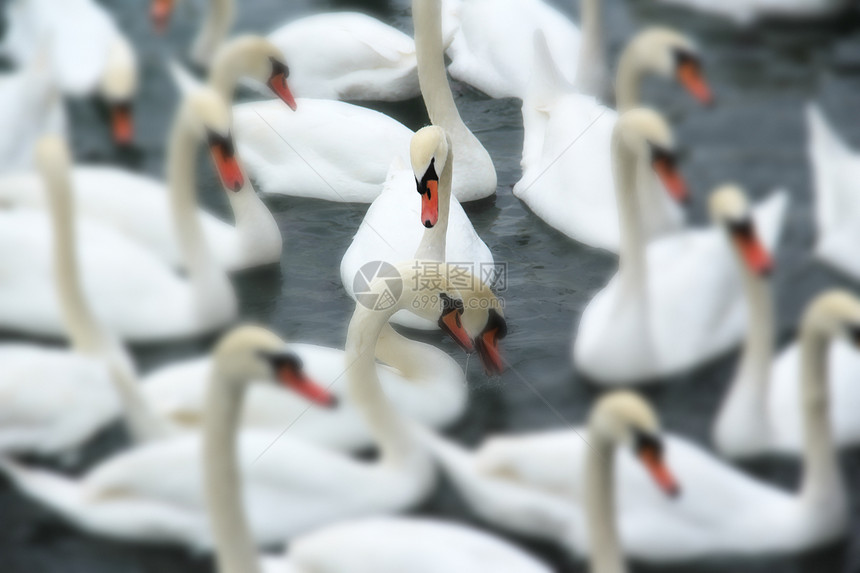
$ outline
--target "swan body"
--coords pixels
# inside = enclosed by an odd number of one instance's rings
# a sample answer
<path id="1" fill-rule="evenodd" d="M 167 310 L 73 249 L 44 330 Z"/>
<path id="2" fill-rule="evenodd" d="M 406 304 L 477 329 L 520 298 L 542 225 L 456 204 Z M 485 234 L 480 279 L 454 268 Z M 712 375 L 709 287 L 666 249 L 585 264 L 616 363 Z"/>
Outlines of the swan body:
<path id="1" fill-rule="evenodd" d="M 852 183 L 860 173 L 860 155 L 849 147 L 828 122 L 818 106 L 808 105 L 806 112 L 809 133 L 808 152 L 813 169 L 815 200 L 815 217 L 817 232 L 815 255 L 821 261 L 855 279 L 860 278 L 860 261 L 851 245 L 858 238 L 856 227 L 853 223 L 860 212 L 860 202 L 855 199 Z"/>
<path id="2" fill-rule="evenodd" d="M 731 20 L 739 25 L 750 25 L 761 19 L 768 18 L 776 18 L 805 19 L 833 15 L 846 8 L 849 3 L 844 0 L 727 0 L 719 2 L 711 2 L 707 0 L 660 0 L 665 3 L 684 7 L 708 14 Z"/>

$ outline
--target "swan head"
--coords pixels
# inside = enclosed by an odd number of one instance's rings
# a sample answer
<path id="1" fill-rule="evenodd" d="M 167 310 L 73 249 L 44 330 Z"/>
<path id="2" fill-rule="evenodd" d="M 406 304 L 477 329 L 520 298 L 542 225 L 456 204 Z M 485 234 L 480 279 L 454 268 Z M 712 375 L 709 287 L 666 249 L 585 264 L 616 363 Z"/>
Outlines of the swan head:
<path id="1" fill-rule="evenodd" d="M 206 142 L 224 188 L 239 192 L 244 186 L 245 178 L 239 164 L 231 131 L 232 121 L 231 111 L 224 99 L 208 86 L 199 86 L 196 90 L 186 95 L 180 109 L 179 121 L 183 127 L 195 135 L 198 140 Z"/>
<path id="2" fill-rule="evenodd" d="M 631 392 L 619 391 L 603 395 L 593 408 L 589 420 L 589 428 L 592 439 L 601 440 L 617 446 L 630 447 L 660 488 L 668 495 L 674 497 L 680 493 L 679 485 L 664 462 L 664 448 L 660 435 L 660 423 L 654 411 L 643 398 Z"/>
<path id="3" fill-rule="evenodd" d="M 635 157 L 647 158 L 655 173 L 671 196 L 680 203 L 686 203 L 689 198 L 687 186 L 678 169 L 678 159 L 674 134 L 663 116 L 654 110 L 643 108 L 636 108 L 623 113 L 616 124 L 613 137 L 615 142 Z"/>
<path id="4" fill-rule="evenodd" d="M 137 67 L 137 61 L 133 49 L 124 39 L 118 38 L 111 44 L 99 88 L 99 92 L 109 109 L 114 141 L 120 145 L 127 145 L 131 143 L 134 135 L 134 128 L 132 108 L 134 98 L 138 88 Z"/>
<path id="5" fill-rule="evenodd" d="M 278 97 L 293 110 L 297 109 L 296 101 L 288 85 L 290 71 L 283 53 L 273 44 L 263 37 L 252 35 L 246 35 L 232 39 L 221 47 L 215 55 L 212 66 L 213 74 L 227 73 L 234 76 L 246 77 L 265 85 Z M 219 80 L 216 79 L 212 82 L 217 84 Z"/>
<path id="6" fill-rule="evenodd" d="M 808 306 L 804 314 L 801 324 L 801 332 L 808 334 L 815 334 L 829 338 L 847 336 L 855 345 L 860 346 L 860 300 L 850 292 L 842 290 L 831 290 L 816 297 Z"/>
<path id="7" fill-rule="evenodd" d="M 174 8 L 175 0 L 151 0 L 150 9 L 150 17 L 157 33 L 162 34 L 164 33 L 169 23 Z"/>
<path id="8" fill-rule="evenodd" d="M 215 347 L 213 369 L 220 382 L 240 388 L 258 381 L 265 381 L 279 385 L 302 396 L 313 403 L 327 407 L 334 407 L 337 403 L 336 397 L 323 387 L 314 382 L 305 374 L 301 360 L 295 353 L 291 352 L 284 341 L 274 333 L 262 327 L 246 325 L 238 327 L 222 337 Z"/>
<path id="9" fill-rule="evenodd" d="M 710 215 L 714 223 L 725 228 L 736 251 L 746 267 L 751 272 L 760 276 L 768 276 L 773 269 L 773 260 L 759 237 L 746 195 L 741 188 L 735 185 L 724 185 L 715 190 L 711 195 L 709 201 L 709 207 Z"/>
<path id="10" fill-rule="evenodd" d="M 443 128 L 436 126 L 427 126 L 417 131 L 412 138 L 410 145 L 410 158 L 418 192 L 422 196 L 421 221 L 426 228 L 431 228 L 438 222 L 439 204 L 439 178 L 446 166 L 449 148 L 449 140 Z"/>
<path id="11" fill-rule="evenodd" d="M 624 52 L 636 63 L 640 71 L 647 71 L 668 78 L 674 78 L 686 88 L 689 93 L 704 105 L 712 105 L 713 97 L 703 73 L 700 54 L 696 45 L 686 36 L 668 28 L 657 27 L 644 30 L 636 35 Z"/>

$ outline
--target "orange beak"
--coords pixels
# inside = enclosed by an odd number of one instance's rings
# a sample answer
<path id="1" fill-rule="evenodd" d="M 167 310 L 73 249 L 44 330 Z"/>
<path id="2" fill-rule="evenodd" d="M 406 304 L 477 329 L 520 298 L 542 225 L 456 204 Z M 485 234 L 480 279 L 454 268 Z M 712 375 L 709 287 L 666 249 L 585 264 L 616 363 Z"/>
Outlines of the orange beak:
<path id="1" fill-rule="evenodd" d="M 446 312 L 439 320 L 439 327 L 450 336 L 462 349 L 468 353 L 474 351 L 474 346 L 471 339 L 462 325 L 460 318 L 460 312 L 456 309 Z"/>
<path id="2" fill-rule="evenodd" d="M 152 0 L 150 11 L 151 20 L 155 29 L 158 34 L 163 34 L 167 27 L 173 8 L 174 0 Z"/>
<path id="3" fill-rule="evenodd" d="M 309 379 L 300 369 L 291 364 L 281 367 L 278 373 L 278 377 L 282 384 L 288 389 L 295 392 L 315 404 L 328 408 L 333 408 L 337 406 L 338 402 L 337 397 L 325 388 Z"/>
<path id="4" fill-rule="evenodd" d="M 438 210 L 439 205 L 438 198 L 438 180 L 431 179 L 426 182 L 426 186 L 421 194 L 422 198 L 421 203 L 421 221 L 426 228 L 432 228 L 438 221 Z"/>
<path id="5" fill-rule="evenodd" d="M 122 105 L 114 105 L 111 110 L 111 118 L 113 137 L 116 144 L 121 145 L 128 145 L 132 143 L 134 132 L 134 125 L 132 111 L 129 105 L 124 104 Z"/>
<path id="6" fill-rule="evenodd" d="M 767 276 L 773 270 L 773 262 L 771 257 L 754 231 L 750 228 L 748 232 L 736 232 L 733 237 L 736 245 L 746 265 L 752 272 L 762 276 Z"/>
<path id="7" fill-rule="evenodd" d="M 696 61 L 690 60 L 681 63 L 678 67 L 677 72 L 678 81 L 684 86 L 687 91 L 703 105 L 711 105 L 713 101 L 712 93 L 701 71 L 700 65 Z"/>
<path id="8" fill-rule="evenodd" d="M 670 497 L 677 497 L 680 493 L 680 487 L 674 477 L 664 463 L 659 452 L 653 448 L 648 447 L 640 449 L 639 458 L 658 486 Z"/>
<path id="9" fill-rule="evenodd" d="M 477 347 L 480 358 L 486 374 L 489 375 L 502 374 L 505 368 L 502 356 L 499 349 L 499 342 L 500 338 L 498 328 L 493 328 L 484 332 L 479 338 L 477 343 Z"/>
<path id="10" fill-rule="evenodd" d="M 689 198 L 687 186 L 683 178 L 671 159 L 659 156 L 653 160 L 653 168 L 672 198 L 679 203 L 686 203 Z"/>
<path id="11" fill-rule="evenodd" d="M 272 75 L 268 83 L 268 87 L 289 107 L 295 112 L 297 109 L 297 105 L 295 99 L 288 86 L 285 74 L 281 72 Z"/>
<path id="12" fill-rule="evenodd" d="M 244 184 L 244 177 L 233 148 L 232 138 L 228 135 L 226 138 L 216 137 L 210 139 L 210 151 L 217 171 L 224 187 L 233 191 L 237 192 L 243 188 Z"/>

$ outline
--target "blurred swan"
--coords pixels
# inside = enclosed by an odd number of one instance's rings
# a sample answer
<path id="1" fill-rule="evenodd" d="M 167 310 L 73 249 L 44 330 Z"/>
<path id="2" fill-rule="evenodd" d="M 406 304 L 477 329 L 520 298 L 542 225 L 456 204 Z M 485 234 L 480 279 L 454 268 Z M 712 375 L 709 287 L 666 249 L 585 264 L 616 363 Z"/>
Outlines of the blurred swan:
<path id="1" fill-rule="evenodd" d="M 207 393 L 207 409 L 219 416 L 208 416 L 204 436 L 205 493 L 207 498 L 216 554 L 217 569 L 221 573 L 251 573 L 263 571 L 316 571 L 360 573 L 399 573 L 418 570 L 436 573 L 463 573 L 487 569 L 512 573 L 549 573 L 549 569 L 516 548 L 484 533 L 459 525 L 433 520 L 377 517 L 341 522 L 292 540 L 288 554 L 281 557 L 262 557 L 257 555 L 256 544 L 250 532 L 241 494 L 241 478 L 236 443 L 237 423 L 242 398 L 253 381 L 267 381 L 274 388 L 280 364 L 296 363 L 297 356 L 284 351 L 284 343 L 271 333 L 258 328 L 247 327 L 238 329 L 222 340 L 215 352 L 215 369 Z M 318 386 L 313 393 L 325 393 Z"/>
<path id="2" fill-rule="evenodd" d="M 714 441 L 721 454 L 734 458 L 743 458 L 772 453 L 797 455 L 803 451 L 805 414 L 801 392 L 801 343 L 795 342 L 782 351 L 774 362 L 774 324 L 772 287 L 765 277 L 747 272 L 743 276 L 749 316 L 747 333 L 741 362 L 715 421 Z M 860 393 L 857 389 L 857 381 L 860 374 L 860 357 L 846 340 L 836 339 L 829 343 L 827 381 L 831 406 L 830 425 L 834 442 L 841 447 L 860 443 L 860 425 L 856 413 L 860 407 Z M 756 254 L 745 238 L 752 229 L 745 200 L 739 189 L 727 188 L 722 191 L 737 215 L 728 226 L 739 255 L 746 258 L 763 260 L 766 254 Z"/>
<path id="3" fill-rule="evenodd" d="M 644 244 L 640 210 L 649 200 L 641 185 L 650 179 L 653 160 L 671 154 L 674 146 L 669 128 L 660 116 L 651 110 L 633 109 L 620 117 L 613 133 L 613 161 L 622 233 L 622 243 L 618 273 L 591 301 L 583 312 L 573 346 L 575 367 L 598 384 L 625 384 L 651 382 L 658 378 L 682 372 L 727 350 L 742 338 L 744 326 L 744 306 L 740 279 L 731 251 L 718 227 L 685 231 Z M 777 192 L 755 209 L 754 218 L 762 242 L 769 253 L 773 251 L 781 229 L 787 198 L 785 192 Z M 716 212 L 713 218 L 730 221 L 734 212 Z"/>
<path id="4" fill-rule="evenodd" d="M 717 16 L 731 20 L 738 24 L 749 25 L 760 19 L 767 18 L 778 18 L 807 19 L 833 15 L 846 8 L 851 4 L 848 0 L 722 0 L 718 2 L 713 2 L 709 0 L 660 0 L 665 3 L 689 8 L 703 13 Z"/>
<path id="5" fill-rule="evenodd" d="M 615 482 L 622 550 L 635 559 L 658 562 L 699 559 L 719 555 L 758 556 L 771 553 L 798 553 L 829 544 L 847 534 L 849 505 L 828 420 L 826 349 L 830 340 L 849 335 L 856 346 L 860 340 L 860 300 L 843 292 L 828 292 L 816 298 L 808 308 L 801 323 L 802 393 L 805 413 L 803 457 L 804 473 L 798 493 L 790 493 L 751 478 L 682 437 L 666 436 L 664 450 L 667 464 L 684 488 L 683 495 L 670 503 L 650 488 L 643 471 L 626 452 L 615 459 L 616 478 L 595 480 L 601 485 Z M 601 443 L 590 430 L 572 429 L 490 439 L 473 455 L 428 433 L 422 434 L 472 510 L 484 519 L 510 532 L 559 543 L 575 556 L 587 552 L 581 513 L 583 504 L 602 498 L 587 487 L 592 483 L 582 470 Z M 605 465 L 612 459 L 604 455 Z"/>
<path id="6" fill-rule="evenodd" d="M 80 219 L 77 246 L 80 255 L 83 287 L 95 313 L 109 330 L 127 340 L 148 341 L 200 335 L 218 329 L 233 320 L 237 311 L 236 299 L 226 275 L 209 254 L 196 211 L 196 181 L 193 157 L 198 142 L 206 140 L 225 185 L 237 189 L 245 183 L 231 150 L 229 110 L 214 92 L 201 91 L 183 102 L 177 114 L 169 144 L 167 169 L 178 239 L 188 274 L 184 279 L 160 261 L 148 250 L 113 230 L 88 219 Z M 17 208 L 0 211 L 0 325 L 9 330 L 44 336 L 64 336 L 64 329 L 51 266 L 50 225 L 44 209 Z"/>
<path id="7" fill-rule="evenodd" d="M 576 85 L 581 92 L 600 97 L 606 96 L 609 91 L 609 75 L 604 46 L 601 8 L 602 0 L 583 0 L 580 4 L 583 33 L 563 14 L 542 0 L 446 0 L 455 12 L 459 26 L 448 50 L 451 61 L 449 68 L 452 77 L 472 85 L 494 98 L 509 97 L 526 98 L 533 59 L 533 38 L 536 32 L 542 33 L 547 39 L 550 60 L 568 82 Z"/>
<path id="8" fill-rule="evenodd" d="M 616 79 L 618 112 L 598 102 L 595 98 L 573 91 L 552 63 L 545 39 L 539 35 L 535 38 L 535 58 L 532 82 L 523 102 L 522 110 L 525 133 L 522 158 L 523 176 L 514 187 L 514 194 L 543 220 L 569 237 L 589 245 L 615 252 L 619 250 L 621 238 L 610 153 L 612 132 L 619 114 L 639 104 L 640 83 L 648 73 L 677 78 L 703 104 L 711 101 L 710 91 L 701 74 L 698 52 L 689 39 L 669 29 L 653 28 L 639 33 L 628 44 L 621 56 Z M 676 231 L 684 225 L 684 215 L 665 193 L 644 204 L 644 237 L 651 238 Z M 684 190 L 664 177 L 663 184 L 677 199 L 684 199 Z"/>
<path id="9" fill-rule="evenodd" d="M 74 167 L 72 172 L 77 195 L 78 213 L 111 228 L 149 250 L 160 259 L 174 267 L 182 267 L 184 255 L 176 234 L 172 212 L 170 184 L 116 167 L 96 165 Z M 199 217 L 206 242 L 215 260 L 226 270 L 235 271 L 280 261 L 283 242 L 280 231 L 272 214 L 256 194 L 250 181 L 245 177 L 240 188 L 225 187 L 235 219 L 235 226 L 192 204 L 183 204 L 182 208 L 192 209 L 191 216 Z M 269 86 L 288 103 L 290 95 L 281 76 L 283 61 L 276 49 L 263 39 L 245 36 L 226 44 L 216 57 L 212 83 L 231 99 L 237 76 L 249 77 Z M 17 173 L 0 179 L 0 202 L 31 208 L 45 208 L 45 195 L 41 179 L 33 173 Z M 202 88 L 197 81 L 183 85 L 186 96 Z M 175 145 L 169 153 L 182 153 Z"/>
<path id="10" fill-rule="evenodd" d="M 848 146 L 829 124 L 818 106 L 810 104 L 806 110 L 809 139 L 807 148 L 813 170 L 816 205 L 815 209 L 817 233 L 815 255 L 827 264 L 856 280 L 860 278 L 860 260 L 855 247 L 860 239 L 856 223 L 860 213 L 860 202 L 857 198 L 855 183 L 860 175 L 860 155 Z"/>
<path id="11" fill-rule="evenodd" d="M 0 75 L 0 125 L 5 126 L 0 136 L 0 173 L 29 170 L 34 167 L 33 151 L 39 138 L 47 134 L 65 134 L 67 128 L 63 103 L 54 81 L 49 54 L 42 52 L 20 70 Z"/>
<path id="12" fill-rule="evenodd" d="M 245 431 L 238 437 L 244 496 L 254 540 L 260 544 L 278 543 L 336 520 L 401 511 L 416 505 L 430 493 L 435 481 L 435 467 L 428 453 L 418 444 L 413 424 L 403 419 L 390 403 L 380 385 L 374 356 L 377 342 L 391 315 L 402 308 L 410 308 L 427 318 L 445 319 L 450 335 L 477 348 L 489 372 L 496 373 L 502 370 L 497 343 L 504 323 L 498 310 L 488 313 L 472 293 L 459 294 L 444 278 L 441 284 L 420 288 L 406 288 L 393 307 L 377 311 L 358 303 L 348 329 L 343 375 L 347 377 L 350 397 L 360 411 L 380 451 L 379 462 L 359 461 L 296 438 L 287 432 Z M 170 439 L 125 451 L 99 464 L 78 480 L 6 462 L 5 471 L 25 494 L 50 507 L 84 530 L 113 538 L 158 542 L 176 542 L 199 548 L 211 548 L 212 541 L 207 523 L 205 496 L 199 487 L 203 480 L 199 434 Z M 310 391 L 304 377 L 293 382 L 306 390 L 305 395 L 324 405 L 331 405 L 331 394 Z M 421 277 L 412 261 L 397 268 L 405 286 Z M 382 296 L 390 284 L 383 278 L 373 281 L 370 292 Z M 455 300 L 459 302 L 452 317 L 446 312 Z M 288 361 L 281 366 L 296 366 L 298 362 Z M 217 443 L 227 444 L 226 437 Z"/>
<path id="13" fill-rule="evenodd" d="M 484 273 L 492 274 L 494 262 L 491 252 L 475 231 L 468 217 L 457 200 L 451 196 L 452 165 L 456 163 L 450 139 L 441 127 L 429 126 L 418 131 L 412 139 L 410 150 L 412 168 L 407 168 L 395 160 L 381 194 L 371 205 L 340 265 L 341 278 L 345 289 L 351 297 L 355 299 L 354 287 L 360 271 L 367 264 L 382 260 L 393 264 L 412 258 L 423 260 L 455 263 L 469 268 L 471 272 L 485 279 Z M 435 329 L 438 325 L 422 320 L 410 312 L 400 312 L 393 317 L 392 322 L 416 328 Z"/>
<path id="14" fill-rule="evenodd" d="M 351 100 L 397 101 L 414 97 L 420 94 L 416 69 L 415 44 L 409 36 L 374 18 L 358 12 L 330 12 L 303 17 L 277 27 L 266 37 L 289 58 L 291 65 L 291 83 L 300 95 L 309 98 Z M 201 29 L 194 42 L 191 53 L 192 62 L 202 67 L 209 67 L 212 55 L 225 39 L 234 21 L 235 0 L 208 0 L 209 8 Z M 172 13 L 176 0 L 152 0 L 151 11 L 155 26 L 159 29 L 163 29 Z"/>
<path id="15" fill-rule="evenodd" d="M 298 98 L 296 111 L 292 113 L 273 102 L 254 102 L 237 105 L 234 109 L 236 142 L 250 172 L 262 191 L 345 202 L 371 202 L 380 194 L 392 161 L 399 157 L 404 163 L 413 132 L 392 118 L 372 110 L 336 101 Z M 453 194 L 461 202 L 484 198 L 495 194 L 497 180 L 494 166 L 486 150 L 464 124 L 457 110 L 445 72 L 439 0 L 415 0 L 413 9 L 416 31 L 419 78 L 426 107 L 432 122 L 446 130 L 457 149 L 457 160 L 453 175 Z"/>
<path id="16" fill-rule="evenodd" d="M 12 0 L 6 7 L 7 30 L 0 52 L 10 58 L 20 66 L 26 66 L 46 45 L 51 55 L 51 66 L 57 83 L 64 94 L 75 97 L 98 95 L 109 106 L 114 140 L 119 144 L 130 144 L 134 133 L 132 105 L 137 89 L 137 62 L 133 46 L 118 28 L 108 12 L 93 0 Z"/>

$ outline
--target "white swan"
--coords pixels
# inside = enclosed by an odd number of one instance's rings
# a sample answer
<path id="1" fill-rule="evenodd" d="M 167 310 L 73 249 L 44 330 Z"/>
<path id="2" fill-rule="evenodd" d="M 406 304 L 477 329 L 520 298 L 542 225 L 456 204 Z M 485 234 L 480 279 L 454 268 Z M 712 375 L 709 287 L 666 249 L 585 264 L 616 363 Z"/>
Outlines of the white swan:
<path id="1" fill-rule="evenodd" d="M 477 234 L 458 201 L 451 196 L 452 164 L 456 163 L 453 147 L 443 129 L 431 126 L 420 129 L 412 139 L 410 150 L 412 169 L 400 165 L 398 160 L 393 164 L 381 195 L 374 200 L 343 258 L 340 267 L 341 280 L 347 293 L 354 298 L 355 281 L 360 281 L 359 271 L 365 264 L 382 261 L 393 264 L 412 258 L 430 261 L 449 262 L 461 265 L 483 279 L 491 279 L 496 269 L 490 250 Z M 392 322 L 417 328 L 434 329 L 438 325 L 422 320 L 411 313 L 401 312 L 393 317 Z"/>
<path id="2" fill-rule="evenodd" d="M 659 377 L 681 372 L 726 351 L 741 339 L 744 327 L 744 308 L 740 279 L 731 249 L 724 239 L 722 229 L 715 227 L 678 233 L 644 244 L 640 211 L 649 199 L 641 185 L 650 179 L 654 154 L 673 147 L 669 128 L 658 114 L 650 110 L 636 109 L 621 115 L 614 130 L 612 147 L 622 238 L 618 273 L 590 302 L 583 312 L 573 346 L 574 365 L 595 382 L 603 384 L 627 384 L 654 381 Z M 787 199 L 785 192 L 777 192 L 758 207 L 754 216 L 760 239 L 769 253 L 774 250 L 781 228 Z M 719 212 L 714 215 L 724 221 L 735 214 Z"/>
<path id="3" fill-rule="evenodd" d="M 722 0 L 718 2 L 712 2 L 708 0 L 661 0 L 662 2 L 691 9 L 707 14 L 729 19 L 740 25 L 750 25 L 761 19 L 772 18 L 808 19 L 834 15 L 850 6 L 850 2 L 846 0 Z"/>
<path id="4" fill-rule="evenodd" d="M 719 555 L 758 555 L 770 553 L 798 553 L 833 542 L 847 533 L 849 505 L 828 421 L 827 348 L 831 339 L 849 335 L 855 340 L 860 320 L 860 300 L 842 292 L 829 292 L 816 299 L 805 312 L 801 327 L 802 389 L 804 415 L 803 476 L 798 493 L 789 493 L 751 478 L 681 437 L 665 436 L 665 461 L 684 488 L 682 496 L 670 502 L 651 488 L 645 473 L 626 451 L 616 458 L 616 489 L 621 542 L 624 553 L 637 559 L 659 562 L 696 559 Z M 513 532 L 558 543 L 577 556 L 588 551 L 581 513 L 584 502 L 601 497 L 587 487 L 594 482 L 583 480 L 582 471 L 596 444 L 589 430 L 575 429 L 493 438 L 472 455 L 426 432 L 421 437 L 431 447 L 473 511 L 497 526 Z M 601 479 L 600 484 L 613 483 L 608 479 Z"/>
<path id="5" fill-rule="evenodd" d="M 78 199 L 78 213 L 113 229 L 150 250 L 169 265 L 179 267 L 184 263 L 171 214 L 170 185 L 129 171 L 109 166 L 88 165 L 76 167 L 73 172 Z M 225 189 L 235 218 L 234 226 L 195 206 L 207 244 L 218 263 L 231 272 L 280 261 L 284 241 L 274 217 L 257 195 L 250 181 L 244 178 L 244 183 L 238 190 L 232 187 Z M 238 38 L 225 45 L 217 55 L 212 73 L 212 84 L 229 102 L 238 77 L 249 77 L 267 85 L 288 103 L 291 97 L 283 78 L 283 61 L 276 48 L 264 40 L 252 36 Z M 45 195 L 41 179 L 30 172 L 0 178 L 0 202 L 33 208 L 45 208 Z M 184 93 L 193 93 L 201 86 L 196 83 L 184 85 Z"/>
<path id="6" fill-rule="evenodd" d="M 853 183 L 860 174 L 860 155 L 848 146 L 829 124 L 818 106 L 810 104 L 806 111 L 809 136 L 807 147 L 810 162 L 813 169 L 815 200 L 815 217 L 817 236 L 814 255 L 823 262 L 855 279 L 860 279 L 860 258 L 853 247 L 860 238 L 854 224 L 860 214 L 860 201 L 856 200 Z"/>
<path id="7" fill-rule="evenodd" d="M 375 111 L 337 101 L 298 98 L 297 111 L 292 113 L 273 102 L 254 102 L 237 105 L 234 109 L 235 133 L 241 156 L 262 191 L 345 202 L 371 202 L 379 195 L 393 159 L 400 157 L 405 163 L 412 131 L 393 119 Z M 439 0 L 415 0 L 413 14 L 415 22 L 419 77 L 426 106 L 432 122 L 446 130 L 457 149 L 458 160 L 454 168 L 453 193 L 460 202 L 485 198 L 495 193 L 497 178 L 491 159 L 486 150 L 464 124 L 457 110 L 445 72 Z"/>
<path id="8" fill-rule="evenodd" d="M 226 186 L 240 188 L 244 181 L 235 159 L 227 153 L 231 146 L 229 109 L 213 91 L 200 91 L 184 101 L 177 114 L 169 147 L 168 176 L 178 237 L 188 275 L 187 279 L 179 277 L 149 251 L 112 230 L 89 220 L 79 220 L 78 250 L 81 255 L 81 274 L 86 294 L 100 320 L 113 332 L 128 340 L 145 341 L 200 335 L 218 329 L 234 319 L 237 309 L 235 297 L 227 277 L 208 252 L 194 207 L 197 203 L 193 156 L 198 141 L 207 140 Z M 54 289 L 49 224 L 44 210 L 20 208 L 0 211 L 2 242 L 0 248 L 0 324 L 7 329 L 38 335 L 62 336 L 64 331 L 58 299 Z"/>
<path id="9" fill-rule="evenodd" d="M 361 412 L 380 450 L 379 462 L 361 462 L 298 439 L 287 433 L 243 431 L 239 444 L 246 505 L 254 539 L 261 544 L 277 543 L 335 520 L 400 511 L 415 505 L 429 493 L 435 481 L 435 469 L 429 454 L 416 443 L 415 428 L 395 411 L 380 386 L 374 357 L 378 339 L 393 312 L 407 307 L 427 318 L 444 319 L 452 336 L 477 348 L 489 373 L 502 371 L 497 341 L 504 333 L 504 323 L 499 310 L 487 311 L 487 305 L 480 306 L 479 296 L 496 304 L 489 289 L 461 294 L 446 282 L 425 288 L 405 288 L 397 303 L 385 310 L 373 310 L 358 303 L 349 327 L 342 375 L 348 379 L 350 398 Z M 200 435 L 161 441 L 121 453 L 95 467 L 79 481 L 7 462 L 4 467 L 20 489 L 87 531 L 119 539 L 178 542 L 195 547 L 211 547 L 204 500 L 201 490 Z M 419 277 L 412 261 L 397 268 L 406 287 Z M 372 292 L 380 296 L 389 290 L 390 283 L 385 278 L 373 281 Z M 330 404 L 330 395 L 305 392 L 319 401 Z M 306 381 L 296 380 L 300 387 L 306 388 Z"/>
<path id="10" fill-rule="evenodd" d="M 539 217 L 568 236 L 589 245 L 617 252 L 620 246 L 620 233 L 610 149 L 613 128 L 618 120 L 618 112 L 598 102 L 595 98 L 573 91 L 553 65 L 543 37 L 539 34 L 535 39 L 534 62 L 532 84 L 523 101 L 522 112 L 525 133 L 522 160 L 523 175 L 514 187 L 514 193 Z M 630 41 L 621 56 L 617 74 L 617 98 L 619 113 L 638 105 L 640 83 L 648 73 L 676 78 L 703 102 L 710 102 L 710 92 L 701 74 L 697 50 L 689 39 L 671 30 L 659 28 L 642 31 Z M 667 195 L 654 188 L 658 195 L 646 204 L 644 234 L 649 238 L 676 231 L 683 225 L 683 214 Z M 671 157 L 655 155 L 655 167 L 668 191 L 677 199 L 685 199 L 686 191 L 661 165 L 671 168 Z"/>
<path id="11" fill-rule="evenodd" d="M 216 368 L 209 386 L 207 404 L 208 412 L 204 440 L 205 489 L 215 544 L 218 573 L 253 573 L 263 571 L 304 571 L 398 573 L 418 570 L 436 573 L 465 573 L 489 568 L 506 573 L 549 573 L 549 569 L 521 551 L 487 534 L 462 526 L 434 520 L 375 517 L 339 523 L 292 540 L 288 554 L 282 557 L 260 557 L 250 532 L 241 494 L 236 434 L 243 396 L 253 380 L 274 382 L 271 362 L 291 362 L 295 357 L 284 352 L 283 343 L 272 333 L 256 328 L 246 327 L 238 329 L 222 340 L 215 352 Z"/>
<path id="12" fill-rule="evenodd" d="M 129 144 L 133 138 L 132 102 L 137 91 L 137 60 L 132 45 L 118 28 L 108 12 L 92 0 L 68 0 L 58 3 L 51 0 L 13 0 L 6 8 L 8 29 L 0 51 L 20 65 L 25 65 L 37 55 L 44 45 L 51 55 L 52 69 L 59 87 L 65 94 L 75 97 L 99 95 L 110 109 L 114 140 L 120 144 Z"/>
<path id="13" fill-rule="evenodd" d="M 801 355 L 798 341 L 784 349 L 774 362 L 774 344 L 775 340 L 772 287 L 764 277 L 744 273 L 744 287 L 749 317 L 743 357 L 714 423 L 714 441 L 721 454 L 735 458 L 743 458 L 770 453 L 798 455 L 803 449 L 803 417 L 800 379 Z M 860 393 L 857 389 L 857 380 L 860 373 L 860 358 L 847 341 L 835 340 L 830 343 L 827 375 L 831 407 L 830 416 L 831 429 L 835 443 L 844 446 L 860 443 L 860 425 L 855 414 L 860 404 Z M 733 235 L 743 231 L 747 223 L 743 214 L 746 208 L 744 198 L 738 190 L 728 189 L 726 200 L 733 202 L 735 211 L 740 217 L 730 228 Z M 756 256 L 748 250 L 742 256 Z"/>
<path id="14" fill-rule="evenodd" d="M 601 8 L 602 0 L 583 0 L 580 5 L 583 33 L 565 16 L 542 0 L 448 0 L 448 4 L 455 4 L 459 26 L 448 49 L 451 60 L 449 71 L 454 78 L 469 83 L 492 97 L 509 97 L 526 98 L 533 59 L 533 36 L 540 31 L 547 39 L 551 60 L 566 80 L 585 93 L 601 97 L 609 93 L 609 75 L 604 46 Z"/>

